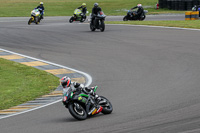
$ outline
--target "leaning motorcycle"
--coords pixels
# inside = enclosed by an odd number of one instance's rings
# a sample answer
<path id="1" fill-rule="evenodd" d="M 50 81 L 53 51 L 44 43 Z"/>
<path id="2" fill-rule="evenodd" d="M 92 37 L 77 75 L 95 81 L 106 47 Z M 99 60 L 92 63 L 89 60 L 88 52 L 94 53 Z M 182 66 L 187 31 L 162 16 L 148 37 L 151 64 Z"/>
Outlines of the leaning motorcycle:
<path id="1" fill-rule="evenodd" d="M 86 19 L 86 15 L 83 15 L 82 11 L 79 9 L 75 9 L 74 12 L 73 16 L 69 19 L 70 24 L 71 23 L 75 21 L 77 21 L 84 22 Z M 88 11 L 87 12 L 88 14 Z"/>
<path id="2" fill-rule="evenodd" d="M 123 21 L 133 20 L 137 20 L 142 21 L 146 18 L 146 13 L 149 11 L 145 10 L 143 12 L 139 17 L 136 15 L 137 11 L 134 11 L 130 10 L 128 11 L 126 16 L 124 16 Z"/>
<path id="3" fill-rule="evenodd" d="M 40 15 L 41 17 L 40 12 L 38 9 L 35 9 L 31 11 L 31 17 L 28 22 L 28 26 L 29 25 L 32 23 L 39 24 L 40 22 L 40 17 L 41 19 Z"/>
<path id="4" fill-rule="evenodd" d="M 89 116 L 95 115 L 99 113 L 96 112 L 98 112 L 97 107 L 100 106 L 102 107 L 102 111 L 100 111 L 104 114 L 110 114 L 112 111 L 113 110 L 111 102 L 106 98 L 102 96 L 99 96 L 101 100 L 100 101 L 96 101 L 93 95 L 87 94 L 83 92 L 79 93 L 73 92 L 71 88 L 70 87 L 65 90 L 64 91 L 63 99 L 62 101 L 65 107 L 68 108 L 68 109 L 70 113 L 75 119 L 80 120 L 84 120 Z M 94 91 L 95 92 L 97 88 L 97 86 L 95 86 Z"/>
<path id="5" fill-rule="evenodd" d="M 90 14 L 90 21 L 89 19 L 90 23 L 90 27 L 91 31 L 95 31 L 96 29 L 100 29 L 100 30 L 102 33 L 105 29 L 105 23 L 104 23 L 106 16 L 103 12 L 104 11 L 102 11 L 98 12 L 98 13 L 95 17 L 94 21 L 92 21 L 92 18 Z"/>

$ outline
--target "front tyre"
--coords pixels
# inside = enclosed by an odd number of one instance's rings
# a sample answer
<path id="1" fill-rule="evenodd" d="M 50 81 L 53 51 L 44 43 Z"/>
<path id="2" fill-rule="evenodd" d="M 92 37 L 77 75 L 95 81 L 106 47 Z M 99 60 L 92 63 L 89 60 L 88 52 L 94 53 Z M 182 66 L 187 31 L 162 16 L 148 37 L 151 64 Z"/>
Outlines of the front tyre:
<path id="1" fill-rule="evenodd" d="M 30 18 L 28 22 L 28 24 L 29 26 L 32 22 L 32 18 Z"/>
<path id="2" fill-rule="evenodd" d="M 87 118 L 87 114 L 85 110 L 82 105 L 77 102 L 73 102 L 69 104 L 68 107 L 70 113 L 75 119 L 80 120 L 85 120 Z"/>
<path id="3" fill-rule="evenodd" d="M 69 23 L 72 23 L 74 21 L 74 17 L 72 17 L 69 19 Z"/>
<path id="4" fill-rule="evenodd" d="M 127 16 L 124 16 L 123 21 L 128 21 L 128 20 Z"/>
<path id="5" fill-rule="evenodd" d="M 146 15 L 142 15 L 140 19 L 140 21 L 143 21 L 146 17 Z"/>
<path id="6" fill-rule="evenodd" d="M 105 29 L 105 25 L 104 20 L 101 20 L 100 30 L 102 33 Z"/>
<path id="7" fill-rule="evenodd" d="M 99 103 L 99 105 L 103 107 L 102 112 L 104 114 L 108 114 L 112 113 L 113 109 L 111 102 L 106 98 L 102 96 L 100 96 L 101 100 Z"/>
<path id="8" fill-rule="evenodd" d="M 93 24 L 92 23 L 91 21 L 90 26 L 91 31 L 95 31 L 96 30 Z"/>

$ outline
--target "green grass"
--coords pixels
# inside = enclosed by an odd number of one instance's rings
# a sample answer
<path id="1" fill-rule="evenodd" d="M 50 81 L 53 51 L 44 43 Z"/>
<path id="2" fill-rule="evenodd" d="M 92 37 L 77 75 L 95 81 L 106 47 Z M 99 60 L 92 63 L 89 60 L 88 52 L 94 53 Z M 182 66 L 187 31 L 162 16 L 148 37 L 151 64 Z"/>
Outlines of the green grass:
<path id="1" fill-rule="evenodd" d="M 0 110 L 8 108 L 34 99 L 50 92 L 56 89 L 59 84 L 59 79 L 53 75 L 44 71 L 36 69 L 37 68 L 30 67 L 11 61 L 0 58 Z"/>
<path id="2" fill-rule="evenodd" d="M 141 3 L 144 7 L 144 9 L 149 11 L 148 15 L 149 14 L 170 13 L 184 13 L 184 11 L 176 11 L 165 9 L 160 9 L 158 10 L 154 9 L 155 5 L 157 2 L 157 0 L 139 0 L 141 1 L 135 0 L 95 0 L 97 1 L 91 0 L 43 0 L 45 9 L 45 16 L 70 16 L 72 15 L 74 10 L 84 2 L 87 4 L 88 11 L 91 12 L 94 2 L 98 2 L 100 6 L 106 15 L 125 15 L 127 11 L 125 10 L 128 10 L 139 3 Z M 30 16 L 30 11 L 32 10 L 39 5 L 40 0 L 0 0 L 0 17 L 7 17 L 26 16 Z"/>
<path id="3" fill-rule="evenodd" d="M 186 20 L 188 21 L 182 20 L 171 20 L 169 21 L 105 21 L 106 24 L 123 24 L 138 25 L 146 25 L 159 26 L 174 27 L 189 28 L 191 28 L 200 29 L 200 20 Z"/>

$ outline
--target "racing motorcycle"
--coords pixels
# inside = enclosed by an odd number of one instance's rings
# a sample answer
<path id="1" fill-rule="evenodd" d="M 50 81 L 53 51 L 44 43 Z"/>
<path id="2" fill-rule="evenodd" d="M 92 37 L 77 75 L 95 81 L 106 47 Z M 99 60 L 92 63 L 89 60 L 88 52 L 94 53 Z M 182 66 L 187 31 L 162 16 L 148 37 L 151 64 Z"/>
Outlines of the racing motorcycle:
<path id="1" fill-rule="evenodd" d="M 41 15 L 39 10 L 37 9 L 35 9 L 31 11 L 31 17 L 28 22 L 28 26 L 29 25 L 32 23 L 39 24 L 41 19 Z"/>
<path id="2" fill-rule="evenodd" d="M 79 9 L 75 9 L 74 12 L 73 16 L 69 19 L 70 24 L 71 23 L 75 21 L 77 21 L 84 22 L 86 19 L 86 15 L 83 15 L 82 11 Z M 85 12 L 88 13 L 88 12 L 89 11 Z"/>
<path id="3" fill-rule="evenodd" d="M 91 95 L 83 92 L 83 90 L 81 93 L 77 93 L 72 91 L 71 87 L 69 87 L 62 93 L 64 93 L 62 101 L 65 107 L 68 108 L 68 109 L 70 113 L 75 119 L 80 120 L 84 120 L 89 116 L 95 115 L 100 113 L 101 112 L 104 114 L 110 114 L 112 111 L 113 110 L 111 102 L 106 98 L 102 96 L 99 96 L 101 100 L 100 101 L 96 101 L 94 97 L 94 96 Z M 97 107 L 98 107 L 101 106 L 102 111 L 99 111 Z M 94 91 L 95 92 L 97 88 L 97 86 L 95 86 Z"/>
<path id="4" fill-rule="evenodd" d="M 105 23 L 104 23 L 106 15 L 102 12 L 104 11 L 102 11 L 98 12 L 98 13 L 95 17 L 94 21 L 92 21 L 91 13 L 90 16 L 90 21 L 89 19 L 90 23 L 90 27 L 91 31 L 95 31 L 96 29 L 100 29 L 100 30 L 102 33 L 105 29 Z M 95 24 L 96 21 L 96 26 Z"/>
<path id="5" fill-rule="evenodd" d="M 124 16 L 123 21 L 134 20 L 138 20 L 143 21 L 146 17 L 146 13 L 149 11 L 145 10 L 144 11 L 139 17 L 135 14 L 137 14 L 137 11 L 134 11 L 130 10 L 128 11 L 126 16 Z"/>

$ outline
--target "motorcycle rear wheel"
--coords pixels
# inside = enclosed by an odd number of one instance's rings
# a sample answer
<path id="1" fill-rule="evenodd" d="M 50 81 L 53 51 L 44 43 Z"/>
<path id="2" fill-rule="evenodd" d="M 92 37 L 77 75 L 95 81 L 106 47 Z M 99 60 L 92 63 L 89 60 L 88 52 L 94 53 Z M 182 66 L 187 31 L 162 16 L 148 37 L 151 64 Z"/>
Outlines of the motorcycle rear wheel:
<path id="1" fill-rule="evenodd" d="M 113 109 L 111 102 L 106 98 L 102 96 L 100 96 L 101 100 L 99 103 L 101 103 L 99 105 L 103 107 L 102 112 L 104 114 L 108 114 L 112 113 Z M 101 104 L 102 99 L 103 100 L 107 101 L 105 102 L 107 103 L 103 103 Z"/>
<path id="2" fill-rule="evenodd" d="M 68 108 L 70 113 L 75 119 L 80 120 L 85 120 L 87 118 L 87 114 L 85 110 L 82 105 L 77 102 L 71 102 L 68 106 Z"/>

